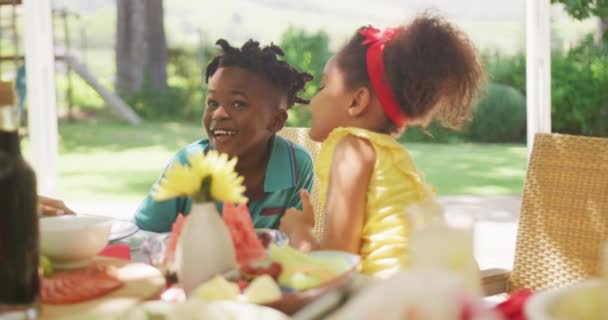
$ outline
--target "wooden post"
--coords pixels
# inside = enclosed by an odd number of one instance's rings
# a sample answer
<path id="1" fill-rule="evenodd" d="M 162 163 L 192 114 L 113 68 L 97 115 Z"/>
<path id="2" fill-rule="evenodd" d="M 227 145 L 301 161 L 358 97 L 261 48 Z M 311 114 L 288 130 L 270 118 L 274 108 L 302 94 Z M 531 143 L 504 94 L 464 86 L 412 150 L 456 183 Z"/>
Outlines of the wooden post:
<path id="1" fill-rule="evenodd" d="M 0 39 L 2 39 L 3 27 L 1 24 L 2 18 L 2 7 L 0 4 Z M 0 80 L 2 80 L 1 77 L 2 73 L 3 75 L 2 68 L 2 61 L 0 61 Z M 2 57 L 2 47 L 0 44 L 0 57 Z"/>
<path id="2" fill-rule="evenodd" d="M 27 84 L 29 108 L 28 117 L 29 134 L 31 147 L 31 155 L 30 162 L 35 170 L 37 177 L 39 194 L 58 197 L 58 143 L 57 120 L 54 69 L 54 60 L 51 1 L 24 0 L 25 51 L 27 71 Z"/>
<path id="3" fill-rule="evenodd" d="M 534 140 L 535 133 L 551 133 L 551 65 L 550 34 L 550 15 L 551 7 L 550 0 L 527 0 L 526 41 L 526 69 L 527 89 L 526 93 L 527 97 L 527 136 L 528 156 L 530 156 Z"/>
<path id="4" fill-rule="evenodd" d="M 81 24 L 80 32 L 81 38 L 81 43 L 82 61 L 84 65 L 88 67 L 88 41 L 87 37 L 86 28 Z"/>
<path id="5" fill-rule="evenodd" d="M 14 53 L 15 51 L 14 58 L 15 73 L 16 75 L 19 68 L 19 38 L 17 32 L 17 0 L 13 0 L 12 10 L 11 21 L 11 23 L 13 35 Z"/>
<path id="6" fill-rule="evenodd" d="M 66 95 L 67 97 L 68 121 L 73 122 L 73 92 L 72 71 L 71 64 L 65 63 L 66 69 L 67 90 Z M 63 29 L 64 33 L 65 49 L 65 55 L 67 56 L 71 54 L 71 45 L 70 40 L 68 14 L 66 9 L 63 9 L 60 14 L 62 21 Z"/>

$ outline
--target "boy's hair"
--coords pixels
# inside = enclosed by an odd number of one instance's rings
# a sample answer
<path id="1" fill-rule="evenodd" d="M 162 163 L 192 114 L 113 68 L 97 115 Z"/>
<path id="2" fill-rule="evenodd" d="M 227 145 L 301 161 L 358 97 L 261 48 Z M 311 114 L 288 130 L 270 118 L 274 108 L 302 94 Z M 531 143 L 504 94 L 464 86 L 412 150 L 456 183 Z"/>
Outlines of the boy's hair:
<path id="1" fill-rule="evenodd" d="M 259 42 L 249 39 L 240 49 L 231 46 L 225 39 L 220 39 L 215 43 L 220 46 L 222 50 L 221 54 L 213 58 L 206 68 L 206 83 L 220 67 L 239 67 L 258 74 L 268 81 L 274 86 L 287 94 L 287 108 L 292 107 L 294 103 L 306 104 L 310 101 L 298 97 L 297 94 L 304 89 L 306 82 L 312 80 L 313 76 L 307 73 L 299 71 L 283 60 L 278 60 L 276 56 L 284 56 L 283 50 L 272 43 L 268 46 L 261 48 Z"/>
<path id="2" fill-rule="evenodd" d="M 460 128 L 470 115 L 472 106 L 483 77 L 483 72 L 476 49 L 465 35 L 441 18 L 424 14 L 400 31 L 394 39 L 387 42 L 384 50 L 383 57 L 386 68 L 386 77 L 405 117 L 412 119 L 424 117 L 438 109 L 437 116 L 444 126 L 452 128 Z M 338 67 L 344 72 L 346 85 L 350 90 L 360 86 L 371 87 L 366 64 L 367 47 L 362 44 L 364 37 L 357 32 L 340 52 L 337 59 Z"/>

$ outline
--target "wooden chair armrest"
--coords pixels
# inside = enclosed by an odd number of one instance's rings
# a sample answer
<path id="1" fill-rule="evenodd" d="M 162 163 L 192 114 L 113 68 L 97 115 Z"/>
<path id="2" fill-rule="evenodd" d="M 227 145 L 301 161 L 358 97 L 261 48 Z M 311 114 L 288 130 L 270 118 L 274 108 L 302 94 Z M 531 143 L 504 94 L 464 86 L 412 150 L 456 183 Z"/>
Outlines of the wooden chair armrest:
<path id="1" fill-rule="evenodd" d="M 511 274 L 510 270 L 500 269 L 489 269 L 481 271 L 481 281 L 483 292 L 486 296 L 491 296 L 507 292 L 507 282 Z"/>

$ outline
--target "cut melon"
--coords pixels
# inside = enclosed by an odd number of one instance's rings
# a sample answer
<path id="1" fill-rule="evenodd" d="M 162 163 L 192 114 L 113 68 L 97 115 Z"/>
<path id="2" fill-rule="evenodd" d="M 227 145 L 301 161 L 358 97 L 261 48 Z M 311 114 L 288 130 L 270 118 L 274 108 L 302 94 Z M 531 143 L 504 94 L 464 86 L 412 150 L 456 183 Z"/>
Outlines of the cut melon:
<path id="1" fill-rule="evenodd" d="M 180 213 L 179 213 L 177 217 L 175 222 L 172 224 L 172 228 L 170 236 L 165 251 L 164 264 L 172 264 L 175 259 L 175 254 L 178 240 L 181 234 L 183 228 L 187 219 L 187 217 Z"/>
<path id="2" fill-rule="evenodd" d="M 266 253 L 262 243 L 257 235 L 247 206 L 243 204 L 236 206 L 232 204 L 226 203 L 223 206 L 223 220 L 230 232 L 235 250 L 237 261 L 240 265 L 246 265 L 253 261 L 263 259 L 266 257 Z"/>

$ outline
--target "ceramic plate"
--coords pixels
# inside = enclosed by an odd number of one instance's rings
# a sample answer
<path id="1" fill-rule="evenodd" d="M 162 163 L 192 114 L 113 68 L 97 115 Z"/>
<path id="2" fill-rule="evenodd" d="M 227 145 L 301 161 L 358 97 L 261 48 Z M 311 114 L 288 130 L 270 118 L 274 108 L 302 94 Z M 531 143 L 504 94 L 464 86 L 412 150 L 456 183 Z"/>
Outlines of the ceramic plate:
<path id="1" fill-rule="evenodd" d="M 112 222 L 112 226 L 109 237 L 109 241 L 114 241 L 126 238 L 136 233 L 139 229 L 133 222 L 129 221 L 113 220 Z"/>
<path id="2" fill-rule="evenodd" d="M 281 299 L 268 303 L 263 304 L 263 305 L 276 309 L 289 315 L 293 314 L 312 301 L 329 292 L 340 288 L 348 284 L 356 273 L 360 262 L 360 256 L 345 252 L 337 251 L 314 251 L 309 254 L 318 257 L 333 258 L 338 257 L 342 257 L 347 263 L 349 267 L 345 272 L 331 280 L 320 285 L 306 290 L 284 292 Z M 223 274 L 228 279 L 232 279 L 239 278 L 239 270 L 235 269 Z"/>
<path id="3" fill-rule="evenodd" d="M 182 303 L 172 303 L 158 300 L 145 302 L 139 305 L 122 316 L 121 319 L 128 320 L 188 319 L 228 319 L 251 320 L 288 320 L 289 318 L 284 314 L 274 309 L 258 305 L 225 301 L 219 301 L 207 303 L 195 299 Z"/>
<path id="4" fill-rule="evenodd" d="M 606 310 L 601 311 L 606 304 L 602 299 L 602 290 L 606 290 L 602 285 L 602 280 L 598 279 L 589 279 L 569 286 L 556 289 L 550 289 L 536 293 L 530 297 L 525 307 L 525 312 L 527 319 L 532 320 L 578 319 L 602 319 L 601 313 L 604 312 L 604 318 L 606 315 Z"/>

